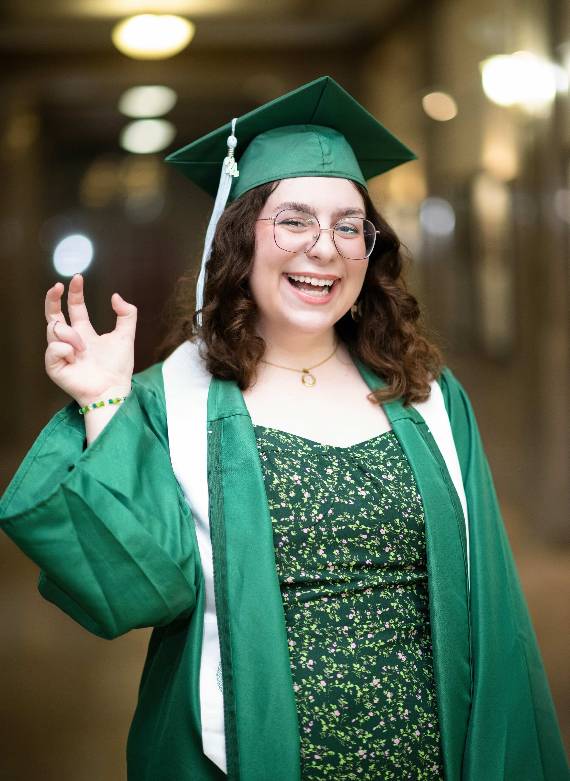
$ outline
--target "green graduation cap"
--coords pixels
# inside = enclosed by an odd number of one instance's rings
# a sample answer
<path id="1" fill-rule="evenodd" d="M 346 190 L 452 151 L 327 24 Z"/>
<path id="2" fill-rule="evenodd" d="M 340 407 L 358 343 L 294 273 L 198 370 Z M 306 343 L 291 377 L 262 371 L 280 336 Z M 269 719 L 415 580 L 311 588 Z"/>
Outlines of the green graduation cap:
<path id="1" fill-rule="evenodd" d="M 169 155 L 166 160 L 216 199 L 206 238 L 201 270 L 197 285 L 196 308 L 201 309 L 205 269 L 218 220 L 228 200 L 234 200 L 252 188 L 264 183 L 286 178 L 306 176 L 322 176 L 351 179 L 366 187 L 366 181 L 405 162 L 416 159 L 416 155 L 392 134 L 330 76 L 323 76 L 263 105 L 215 130 Z"/>

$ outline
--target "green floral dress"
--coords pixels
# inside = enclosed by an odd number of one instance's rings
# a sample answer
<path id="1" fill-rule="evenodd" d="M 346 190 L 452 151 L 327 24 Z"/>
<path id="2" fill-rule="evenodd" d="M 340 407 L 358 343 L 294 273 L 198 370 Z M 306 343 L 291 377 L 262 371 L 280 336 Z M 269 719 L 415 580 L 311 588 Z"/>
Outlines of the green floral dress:
<path id="1" fill-rule="evenodd" d="M 273 528 L 276 564 L 281 587 L 301 741 L 301 773 L 303 781 L 366 779 L 443 779 L 443 770 L 433 668 L 429 617 L 423 506 L 408 462 L 393 431 L 348 447 L 326 445 L 284 431 L 257 425 L 255 430 Z"/>

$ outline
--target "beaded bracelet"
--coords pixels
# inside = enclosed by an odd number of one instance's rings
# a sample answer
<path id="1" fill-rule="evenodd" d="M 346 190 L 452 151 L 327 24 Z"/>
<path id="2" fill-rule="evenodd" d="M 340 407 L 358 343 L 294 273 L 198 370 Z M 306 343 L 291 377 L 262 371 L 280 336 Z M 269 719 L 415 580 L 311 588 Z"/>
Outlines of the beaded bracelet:
<path id="1" fill-rule="evenodd" d="M 108 399 L 107 401 L 103 400 L 97 401 L 82 407 L 79 410 L 79 414 L 83 415 L 87 414 L 90 410 L 105 406 L 107 404 L 112 405 L 116 405 L 121 403 L 128 397 L 126 396 L 120 397 Z"/>

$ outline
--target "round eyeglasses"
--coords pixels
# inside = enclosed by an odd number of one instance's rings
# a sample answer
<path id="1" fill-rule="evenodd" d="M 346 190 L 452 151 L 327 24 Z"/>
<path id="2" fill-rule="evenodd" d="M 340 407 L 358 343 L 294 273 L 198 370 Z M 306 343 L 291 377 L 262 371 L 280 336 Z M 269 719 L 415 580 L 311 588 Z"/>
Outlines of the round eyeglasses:
<path id="1" fill-rule="evenodd" d="M 342 218 L 331 228 L 321 228 L 316 216 L 309 213 L 292 209 L 283 209 L 273 217 L 260 218 L 255 221 L 273 221 L 274 227 L 274 239 L 277 246 L 281 249 L 288 252 L 301 252 L 306 253 L 314 247 L 323 231 L 332 231 L 332 239 L 339 254 L 346 259 L 355 260 L 367 260 L 374 248 L 378 231 L 370 220 L 356 216 L 346 216 Z"/>

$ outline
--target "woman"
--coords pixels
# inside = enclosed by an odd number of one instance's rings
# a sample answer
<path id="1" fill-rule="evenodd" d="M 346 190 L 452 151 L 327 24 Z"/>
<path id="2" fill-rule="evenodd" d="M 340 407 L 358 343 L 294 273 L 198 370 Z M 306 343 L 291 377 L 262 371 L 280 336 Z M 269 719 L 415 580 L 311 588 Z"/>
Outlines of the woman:
<path id="1" fill-rule="evenodd" d="M 2 500 L 3 528 L 41 568 L 39 591 L 91 632 L 109 639 L 137 627 L 154 626 L 127 749 L 129 778 L 138 781 L 348 779 L 564 779 L 568 773 L 548 685 L 511 554 L 471 406 L 464 390 L 418 327 L 418 303 L 403 287 L 398 240 L 368 199 L 365 179 L 414 156 L 333 81 L 325 76 L 233 122 L 223 171 L 218 185 L 220 149 L 227 125 L 168 158 L 217 197 L 197 292 L 197 316 L 182 318 L 167 359 L 132 377 L 136 308 L 115 293 L 111 300 L 118 321 L 113 333 L 98 336 L 90 324 L 79 274 L 69 283 L 67 324 L 61 310 L 62 284 L 46 293 L 47 374 L 75 400 L 52 419 L 26 457 Z"/>

